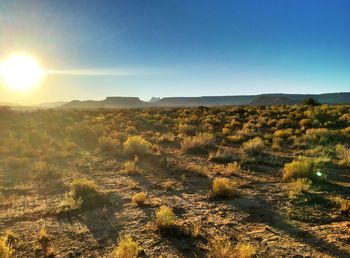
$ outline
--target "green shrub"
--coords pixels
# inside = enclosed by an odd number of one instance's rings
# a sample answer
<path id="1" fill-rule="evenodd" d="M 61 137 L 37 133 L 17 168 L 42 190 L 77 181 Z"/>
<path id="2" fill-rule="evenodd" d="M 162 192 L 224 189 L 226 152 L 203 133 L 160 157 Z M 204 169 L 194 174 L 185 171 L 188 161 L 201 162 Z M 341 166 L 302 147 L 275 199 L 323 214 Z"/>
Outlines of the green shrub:
<path id="1" fill-rule="evenodd" d="M 146 140 L 140 136 L 129 136 L 127 140 L 124 142 L 123 147 L 125 152 L 129 155 L 144 155 L 150 152 L 151 148 L 151 144 Z"/>

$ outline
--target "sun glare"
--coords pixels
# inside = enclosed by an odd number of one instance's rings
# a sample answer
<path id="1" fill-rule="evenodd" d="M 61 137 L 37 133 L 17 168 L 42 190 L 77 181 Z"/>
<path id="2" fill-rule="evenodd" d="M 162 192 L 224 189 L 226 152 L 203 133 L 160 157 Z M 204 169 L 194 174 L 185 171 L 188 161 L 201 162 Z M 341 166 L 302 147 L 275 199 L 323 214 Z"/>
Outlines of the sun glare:
<path id="1" fill-rule="evenodd" d="M 6 86 L 7 86 L 11 89 L 16 90 L 29 90 L 40 82 L 43 76 L 43 72 L 39 64 L 33 57 L 25 55 L 15 55 L 5 60 L 1 65 L 0 70 L 1 76 Z"/>

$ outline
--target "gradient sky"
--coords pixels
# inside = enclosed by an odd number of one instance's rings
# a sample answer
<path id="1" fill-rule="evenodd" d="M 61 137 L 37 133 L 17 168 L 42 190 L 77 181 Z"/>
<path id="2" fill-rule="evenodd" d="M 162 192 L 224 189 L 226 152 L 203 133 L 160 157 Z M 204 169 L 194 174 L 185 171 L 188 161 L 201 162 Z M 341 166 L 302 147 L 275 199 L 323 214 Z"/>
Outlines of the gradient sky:
<path id="1" fill-rule="evenodd" d="M 0 101 L 9 101 L 23 104 L 76 99 L 102 99 L 108 96 L 138 96 L 145 100 L 155 96 L 241 95 L 278 92 L 289 93 L 314 93 L 350 91 L 350 0 L 223 0 L 215 1 L 193 0 L 123 0 L 51 0 L 43 1 L 21 0 L 0 0 L 0 60 L 14 53 L 27 53 L 36 57 L 45 69 L 59 71 L 55 74 L 48 74 L 40 86 L 29 92 L 11 92 L 0 84 Z"/>

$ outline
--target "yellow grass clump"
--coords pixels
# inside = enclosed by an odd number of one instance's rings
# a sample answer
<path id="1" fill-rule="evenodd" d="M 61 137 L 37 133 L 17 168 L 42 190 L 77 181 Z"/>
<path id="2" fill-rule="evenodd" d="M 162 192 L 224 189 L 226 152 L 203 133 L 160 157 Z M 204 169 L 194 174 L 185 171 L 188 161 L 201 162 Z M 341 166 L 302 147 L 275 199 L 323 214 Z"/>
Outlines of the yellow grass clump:
<path id="1" fill-rule="evenodd" d="M 138 257 L 142 250 L 142 248 L 139 243 L 133 240 L 131 236 L 124 236 L 120 238 L 119 237 L 118 245 L 115 249 L 115 257 L 118 258 L 134 258 Z"/>

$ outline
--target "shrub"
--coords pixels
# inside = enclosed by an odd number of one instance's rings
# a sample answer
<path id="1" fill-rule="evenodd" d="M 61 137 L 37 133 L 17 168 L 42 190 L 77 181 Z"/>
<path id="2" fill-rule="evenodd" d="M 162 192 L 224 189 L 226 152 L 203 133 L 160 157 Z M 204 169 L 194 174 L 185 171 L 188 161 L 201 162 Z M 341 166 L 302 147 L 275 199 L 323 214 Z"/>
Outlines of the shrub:
<path id="1" fill-rule="evenodd" d="M 238 143 L 243 141 L 243 136 L 241 135 L 230 135 L 228 136 L 227 137 L 228 141 L 232 142 L 233 143 Z"/>
<path id="2" fill-rule="evenodd" d="M 114 139 L 110 137 L 103 136 L 98 139 L 98 146 L 102 152 L 103 151 L 110 152 L 115 151 L 120 147 L 120 143 L 118 139 Z"/>
<path id="3" fill-rule="evenodd" d="M 290 119 L 288 119 L 284 118 L 286 119 L 281 119 L 277 122 L 276 127 L 279 129 L 288 128 L 293 126 L 293 121 Z"/>
<path id="4" fill-rule="evenodd" d="M 343 138 L 342 134 L 338 131 L 334 130 L 330 130 L 326 128 L 318 128 L 316 129 L 308 129 L 306 132 L 305 139 L 308 144 L 313 145 L 321 145 L 323 146 L 333 144 L 338 142 L 342 140 Z"/>
<path id="5" fill-rule="evenodd" d="M 127 140 L 125 141 L 123 145 L 124 149 L 125 152 L 130 155 L 143 155 L 149 153 L 151 148 L 151 144 L 140 136 L 129 136 Z"/>
<path id="6" fill-rule="evenodd" d="M 337 197 L 333 197 L 332 200 L 338 207 L 340 212 L 345 214 L 350 215 L 350 200 L 346 199 L 340 196 L 335 196 Z"/>
<path id="7" fill-rule="evenodd" d="M 74 200 L 78 201 L 82 201 L 82 205 L 84 206 L 88 206 L 92 205 L 97 201 L 98 193 L 98 188 L 94 181 L 85 179 L 74 179 L 70 186 L 71 192 Z"/>
<path id="8" fill-rule="evenodd" d="M 39 161 L 34 163 L 32 170 L 33 173 L 35 178 L 41 180 L 47 180 L 54 179 L 58 177 L 58 173 L 55 173 L 55 171 L 47 162 L 43 161 Z"/>
<path id="9" fill-rule="evenodd" d="M 197 164 L 191 164 L 187 166 L 186 167 L 185 169 L 190 172 L 196 175 L 201 176 L 208 177 L 209 173 L 209 170 L 207 168 Z"/>
<path id="10" fill-rule="evenodd" d="M 179 133 L 183 133 L 188 135 L 192 135 L 192 136 L 196 134 L 197 128 L 196 126 L 187 124 L 180 124 L 178 127 L 178 131 Z"/>
<path id="11" fill-rule="evenodd" d="M 132 202 L 135 204 L 139 205 L 143 205 L 145 202 L 147 196 L 145 192 L 138 192 L 140 193 L 136 193 L 132 198 Z"/>
<path id="12" fill-rule="evenodd" d="M 225 169 L 224 175 L 230 176 L 235 174 L 241 170 L 240 164 L 236 161 L 229 163 Z"/>
<path id="13" fill-rule="evenodd" d="M 0 239 L 0 257 L 3 258 L 8 258 L 12 257 L 12 255 L 14 251 L 10 245 L 9 245 L 5 239 L 1 238 Z"/>
<path id="14" fill-rule="evenodd" d="M 244 143 L 243 144 L 241 147 L 241 152 L 242 150 L 243 154 L 250 156 L 260 155 L 265 149 L 265 145 L 261 138 L 260 137 L 256 137 Z"/>
<path id="15" fill-rule="evenodd" d="M 164 205 L 160 207 L 160 208 L 156 213 L 156 215 L 155 222 L 159 229 L 163 230 L 164 229 L 168 229 L 174 227 L 176 224 L 176 217 L 173 211 L 170 207 Z"/>
<path id="16" fill-rule="evenodd" d="M 229 238 L 225 237 L 216 236 L 210 241 L 209 246 L 209 253 L 208 257 L 213 258 L 234 258 L 235 256 L 235 250 Z"/>
<path id="17" fill-rule="evenodd" d="M 139 167 L 137 166 L 137 162 L 135 161 L 126 161 L 123 165 L 123 169 L 121 171 L 122 174 L 131 175 L 142 174 L 143 172 L 143 170 Z"/>
<path id="18" fill-rule="evenodd" d="M 252 245 L 248 243 L 239 243 L 236 247 L 237 257 L 242 258 L 249 258 L 253 257 L 256 253 L 256 248 Z"/>
<path id="19" fill-rule="evenodd" d="M 344 145 L 338 144 L 336 146 L 336 154 L 339 160 L 339 164 L 343 166 L 350 167 L 350 149 L 345 147 Z"/>
<path id="20" fill-rule="evenodd" d="M 138 242 L 134 241 L 131 236 L 124 236 L 120 238 L 119 237 L 118 245 L 115 250 L 115 257 L 118 258 L 134 258 L 138 257 L 141 251 L 142 251 L 142 247 L 140 246 Z"/>
<path id="21" fill-rule="evenodd" d="M 182 140 L 181 145 L 181 146 L 184 151 L 193 153 L 206 151 L 207 149 L 215 146 L 215 139 L 214 135 L 206 133 L 204 133 L 196 136 L 192 136 L 186 137 Z"/>
<path id="22" fill-rule="evenodd" d="M 283 172 L 283 180 L 288 180 L 296 178 L 307 178 L 313 180 L 318 178 L 318 177 L 322 178 L 322 173 L 321 175 L 317 173 L 318 171 L 318 167 L 316 163 L 313 159 L 305 157 L 297 157 L 299 158 L 295 159 L 291 162 L 284 165 Z"/>
<path id="23" fill-rule="evenodd" d="M 311 189 L 312 184 L 310 180 L 306 178 L 297 178 L 289 183 L 289 189 L 290 189 L 289 193 L 289 197 L 293 199 L 293 198 L 297 198 L 306 193 Z"/>
<path id="24" fill-rule="evenodd" d="M 214 178 L 213 182 L 212 183 L 212 196 L 215 197 L 229 198 L 234 196 L 238 194 L 237 193 L 234 188 L 234 184 L 229 179 L 225 178 Z"/>
<path id="25" fill-rule="evenodd" d="M 216 152 L 211 152 L 209 155 L 209 161 L 224 162 L 230 162 L 235 160 L 239 160 L 240 157 L 238 152 L 233 148 L 220 146 Z"/>
<path id="26" fill-rule="evenodd" d="M 301 128 L 308 128 L 312 127 L 313 121 L 310 119 L 301 119 L 299 123 Z"/>
<path id="27" fill-rule="evenodd" d="M 167 134 L 163 134 L 159 137 L 158 142 L 161 143 L 170 143 L 175 141 L 175 135 L 172 133 L 165 133 Z"/>

